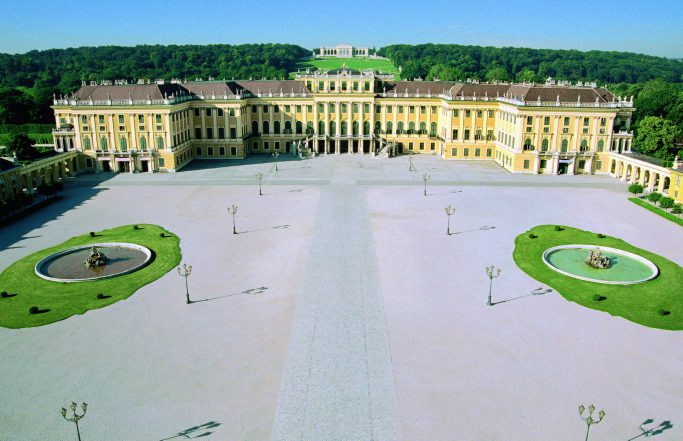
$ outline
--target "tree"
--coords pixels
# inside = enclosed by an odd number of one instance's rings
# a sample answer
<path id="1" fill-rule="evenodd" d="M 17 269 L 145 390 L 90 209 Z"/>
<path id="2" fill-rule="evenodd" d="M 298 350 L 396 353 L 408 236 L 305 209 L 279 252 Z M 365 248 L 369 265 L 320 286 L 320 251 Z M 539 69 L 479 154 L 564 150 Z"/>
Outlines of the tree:
<path id="1" fill-rule="evenodd" d="M 646 116 L 658 116 L 663 118 L 668 116 L 668 114 L 677 100 L 677 88 L 672 84 L 670 84 L 661 79 L 646 82 L 642 90 L 638 95 L 635 101 L 635 106 L 639 115 Z"/>
<path id="2" fill-rule="evenodd" d="M 681 135 L 680 129 L 671 121 L 660 117 L 652 116 L 647 116 L 640 121 L 634 143 L 638 152 L 666 160 L 673 160 L 677 153 L 678 149 L 674 143 Z"/>
<path id="3" fill-rule="evenodd" d="M 680 219 L 680 214 L 683 213 L 683 204 L 675 204 L 672 208 L 671 213 L 676 214 Z"/>
<path id="4" fill-rule="evenodd" d="M 535 78 L 535 74 L 534 71 L 527 67 L 526 67 L 520 71 L 516 74 L 515 78 L 517 82 L 533 82 Z"/>
<path id="5" fill-rule="evenodd" d="M 659 200 L 660 200 L 662 196 L 661 194 L 656 192 L 653 192 L 649 194 L 647 198 L 648 200 L 656 205 Z"/>
<path id="6" fill-rule="evenodd" d="M 12 134 L 8 143 L 7 150 L 20 160 L 31 160 L 36 158 L 38 152 L 34 149 L 32 140 L 24 133 L 16 133 Z"/>
<path id="7" fill-rule="evenodd" d="M 641 193 L 643 192 L 644 188 L 642 185 L 638 184 L 631 184 L 630 186 L 629 184 L 628 190 L 629 192 L 634 194 L 634 196 L 636 196 Z"/>
<path id="8" fill-rule="evenodd" d="M 667 209 L 673 207 L 674 203 L 674 202 L 673 198 L 669 197 L 661 197 L 658 202 L 660 207 L 664 209 Z"/>

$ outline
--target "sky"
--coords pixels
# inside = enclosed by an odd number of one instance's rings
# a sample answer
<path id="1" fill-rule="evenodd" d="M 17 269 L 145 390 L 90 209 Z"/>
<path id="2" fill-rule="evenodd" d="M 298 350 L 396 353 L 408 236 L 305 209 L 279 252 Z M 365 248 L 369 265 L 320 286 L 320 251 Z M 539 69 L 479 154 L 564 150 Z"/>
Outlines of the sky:
<path id="1" fill-rule="evenodd" d="M 31 50 L 102 45 L 248 43 L 292 43 L 308 48 L 346 43 L 377 48 L 391 44 L 443 43 L 561 49 L 625 51 L 683 59 L 683 1 L 679 0 L 591 0 L 534 1 L 498 0 L 411 0 L 373 1 L 345 0 L 295 1 L 277 0 L 179 1 L 127 0 L 105 1 L 2 0 L 3 5 L 0 17 L 0 53 L 24 53 Z"/>

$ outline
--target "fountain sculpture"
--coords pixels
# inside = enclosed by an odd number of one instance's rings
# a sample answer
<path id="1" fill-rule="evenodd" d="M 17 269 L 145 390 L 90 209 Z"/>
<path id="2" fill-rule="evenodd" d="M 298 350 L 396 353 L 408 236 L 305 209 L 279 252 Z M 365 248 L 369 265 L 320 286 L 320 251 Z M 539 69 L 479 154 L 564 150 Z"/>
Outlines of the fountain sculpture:
<path id="1" fill-rule="evenodd" d="M 104 255 L 96 246 L 92 246 L 90 256 L 86 258 L 84 263 L 87 268 L 95 268 L 100 267 L 106 265 L 107 261 L 109 260 L 107 256 Z"/>
<path id="2" fill-rule="evenodd" d="M 584 261 L 590 267 L 598 269 L 606 269 L 610 267 L 611 263 L 609 257 L 601 255 L 600 249 L 596 247 L 596 248 L 589 250 L 588 258 Z"/>

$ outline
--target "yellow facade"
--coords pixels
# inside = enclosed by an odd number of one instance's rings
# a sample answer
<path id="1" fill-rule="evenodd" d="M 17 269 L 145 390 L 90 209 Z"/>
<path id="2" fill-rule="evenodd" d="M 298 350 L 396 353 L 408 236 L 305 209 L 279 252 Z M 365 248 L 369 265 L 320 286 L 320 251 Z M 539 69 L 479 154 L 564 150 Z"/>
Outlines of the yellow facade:
<path id="1" fill-rule="evenodd" d="M 163 82 L 130 84 L 124 82 L 85 85 L 72 96 L 55 100 L 55 146 L 60 151 L 77 150 L 92 158 L 95 169 L 105 171 L 177 171 L 194 159 L 240 159 L 252 154 L 292 153 L 323 154 L 355 153 L 378 154 L 431 154 L 454 160 L 492 160 L 510 172 L 550 174 L 608 173 L 607 156 L 610 151 L 629 152 L 633 136 L 629 130 L 632 102 L 617 99 L 607 91 L 593 85 L 477 83 L 410 81 L 394 82 L 390 75 L 341 69 L 337 71 L 297 74 L 297 80 Z"/>

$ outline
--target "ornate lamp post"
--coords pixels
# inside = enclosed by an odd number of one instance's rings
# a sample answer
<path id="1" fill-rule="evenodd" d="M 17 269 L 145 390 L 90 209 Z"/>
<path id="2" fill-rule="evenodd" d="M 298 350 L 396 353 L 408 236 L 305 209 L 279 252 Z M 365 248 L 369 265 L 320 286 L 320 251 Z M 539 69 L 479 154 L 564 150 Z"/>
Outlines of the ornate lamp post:
<path id="1" fill-rule="evenodd" d="M 593 420 L 593 414 L 595 410 L 595 406 L 591 404 L 588 408 L 589 413 L 587 417 L 584 417 L 583 414 L 586 408 L 581 404 L 578 409 L 580 417 L 586 422 L 587 426 L 585 441 L 588 441 L 589 433 L 591 425 L 600 423 L 603 419 L 606 413 L 602 410 L 599 411 L 597 420 Z"/>
<path id="2" fill-rule="evenodd" d="M 431 177 L 429 173 L 425 172 L 422 177 L 423 177 L 424 183 L 424 193 L 423 191 L 424 196 L 427 196 L 427 182 Z"/>
<path id="3" fill-rule="evenodd" d="M 82 441 L 81 440 L 80 432 L 78 423 L 80 419 L 81 419 L 85 416 L 87 409 L 87 403 L 83 402 L 81 406 L 83 413 L 80 415 L 77 414 L 77 404 L 74 402 L 72 402 L 70 407 L 73 414 L 72 418 L 67 418 L 67 409 L 61 407 L 61 414 L 66 421 L 72 422 L 76 425 L 78 441 Z"/>
<path id="4" fill-rule="evenodd" d="M 275 171 L 278 171 L 278 163 L 277 161 L 279 156 L 279 152 L 275 152 L 271 155 L 275 158 Z"/>
<path id="5" fill-rule="evenodd" d="M 450 221 L 451 215 L 453 215 L 455 210 L 450 205 L 446 207 L 445 208 L 445 213 L 447 214 L 448 220 L 447 235 L 450 235 Z"/>
<path id="6" fill-rule="evenodd" d="M 192 270 L 192 266 L 188 266 L 187 264 L 183 264 L 182 267 L 183 268 L 179 267 L 177 269 L 180 276 L 185 278 L 186 292 L 186 303 L 188 304 L 192 303 L 189 297 L 188 278 L 190 275 Z"/>
<path id="7" fill-rule="evenodd" d="M 261 185 L 263 177 L 263 173 L 259 172 L 257 172 L 256 175 L 256 179 L 258 180 L 259 188 L 259 196 L 262 196 L 262 189 Z"/>
<path id="8" fill-rule="evenodd" d="M 233 234 L 237 234 L 236 231 L 235 221 L 235 217 L 237 210 L 238 207 L 236 205 L 232 204 L 232 206 L 227 209 L 229 214 L 233 215 L 232 216 L 233 230 Z"/>
<path id="9" fill-rule="evenodd" d="M 501 270 L 492 265 L 492 266 L 486 268 L 485 270 L 490 280 L 489 292 L 488 297 L 487 305 L 492 306 L 491 298 L 492 296 L 492 283 L 493 279 L 499 277 Z"/>

